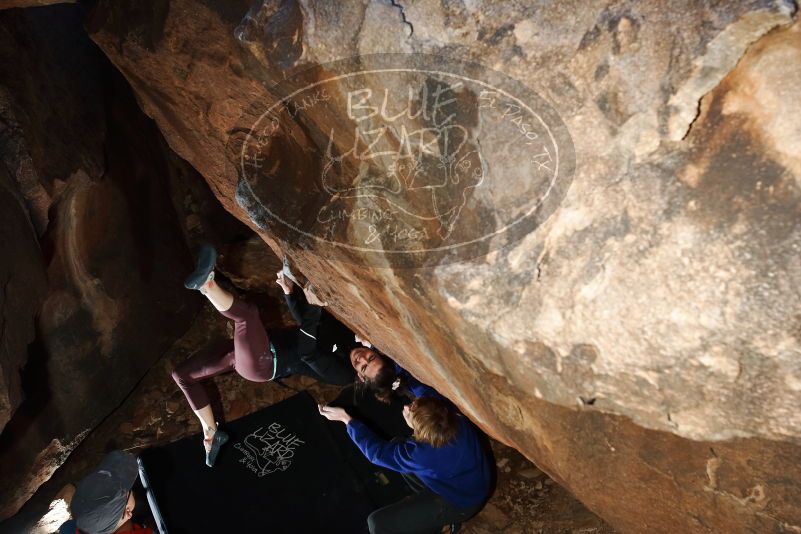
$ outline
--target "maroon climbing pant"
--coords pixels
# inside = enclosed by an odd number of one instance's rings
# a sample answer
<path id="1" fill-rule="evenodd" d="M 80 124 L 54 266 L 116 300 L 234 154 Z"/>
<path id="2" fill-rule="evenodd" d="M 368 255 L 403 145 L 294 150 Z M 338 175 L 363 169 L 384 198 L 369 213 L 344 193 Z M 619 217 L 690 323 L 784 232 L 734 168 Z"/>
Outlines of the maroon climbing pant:
<path id="1" fill-rule="evenodd" d="M 200 383 L 203 379 L 234 370 L 245 379 L 256 382 L 262 382 L 272 380 L 274 372 L 274 362 L 267 333 L 262 323 L 256 306 L 235 298 L 231 308 L 220 313 L 235 322 L 233 348 L 221 353 L 197 353 L 186 360 L 173 371 L 172 376 L 187 398 L 193 410 L 198 410 L 210 404 L 205 388 Z"/>

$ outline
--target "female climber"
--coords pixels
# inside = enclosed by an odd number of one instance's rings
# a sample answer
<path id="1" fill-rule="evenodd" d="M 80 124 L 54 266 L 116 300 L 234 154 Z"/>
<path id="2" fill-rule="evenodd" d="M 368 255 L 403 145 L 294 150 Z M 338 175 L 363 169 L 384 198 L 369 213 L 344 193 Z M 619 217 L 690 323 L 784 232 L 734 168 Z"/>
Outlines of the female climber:
<path id="1" fill-rule="evenodd" d="M 374 393 L 378 399 L 389 402 L 393 397 L 403 400 L 421 397 L 442 397 L 435 389 L 419 381 L 397 363 L 375 350 L 370 343 L 356 335 L 355 340 L 364 346 L 353 348 L 350 353 L 350 362 L 356 374 L 356 384 Z"/>
<path id="2" fill-rule="evenodd" d="M 413 432 L 413 436 L 403 441 L 382 439 L 363 423 L 353 418 L 341 407 L 319 406 L 319 413 L 331 421 L 339 421 L 346 424 L 348 434 L 361 451 L 372 463 L 401 473 L 416 494 L 373 512 L 367 517 L 370 534 L 384 534 L 441 533 L 442 527 L 450 525 L 450 533 L 456 532 L 460 523 L 478 513 L 488 497 L 491 489 L 490 463 L 474 427 L 466 417 L 456 412 L 444 398 L 422 396 L 403 408 L 404 419 Z"/>
<path id="3" fill-rule="evenodd" d="M 282 288 L 287 303 L 299 327 L 277 330 L 268 333 L 263 326 L 256 306 L 243 300 L 221 287 L 214 279 L 217 251 L 210 245 L 203 245 L 199 252 L 196 268 L 185 281 L 186 288 L 199 290 L 222 315 L 234 321 L 234 339 L 224 351 L 216 353 L 198 352 L 176 367 L 171 376 L 184 393 L 203 429 L 207 466 L 212 467 L 222 446 L 228 441 L 228 435 L 218 427 L 202 380 L 226 372 L 235 371 L 245 379 L 256 382 L 264 382 L 296 374 L 305 374 L 327 383 L 342 385 L 352 382 L 354 374 L 347 362 L 348 351 L 355 345 L 353 333 L 319 306 L 310 302 L 320 302 L 309 290 L 300 290 L 283 271 L 278 273 L 276 282 Z"/>

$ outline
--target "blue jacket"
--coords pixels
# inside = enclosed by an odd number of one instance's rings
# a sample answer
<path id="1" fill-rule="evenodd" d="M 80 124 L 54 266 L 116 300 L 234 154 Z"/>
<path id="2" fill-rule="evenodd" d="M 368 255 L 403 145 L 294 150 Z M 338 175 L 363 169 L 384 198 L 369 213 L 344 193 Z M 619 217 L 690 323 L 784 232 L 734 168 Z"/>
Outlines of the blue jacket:
<path id="1" fill-rule="evenodd" d="M 445 399 L 442 395 L 438 393 L 435 389 L 419 381 L 406 370 L 397 363 L 393 361 L 396 375 L 402 378 L 406 384 L 409 391 L 416 397 L 433 397 Z"/>
<path id="2" fill-rule="evenodd" d="M 489 461 L 480 443 L 475 429 L 467 418 L 459 414 L 459 430 L 456 438 L 451 442 L 439 448 L 411 439 L 400 442 L 383 440 L 372 431 L 363 423 L 353 418 L 347 426 L 348 434 L 361 451 L 372 463 L 395 471 L 414 474 L 432 491 L 457 507 L 468 508 L 481 504 L 489 495 L 491 480 Z"/>

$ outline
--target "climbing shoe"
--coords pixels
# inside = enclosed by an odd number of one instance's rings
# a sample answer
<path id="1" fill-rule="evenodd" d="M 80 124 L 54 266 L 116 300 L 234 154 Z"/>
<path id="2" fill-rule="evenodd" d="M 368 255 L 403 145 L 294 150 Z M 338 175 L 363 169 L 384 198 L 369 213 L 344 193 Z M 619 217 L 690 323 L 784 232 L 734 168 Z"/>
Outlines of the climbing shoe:
<path id="1" fill-rule="evenodd" d="M 185 287 L 189 289 L 195 289 L 199 290 L 208 280 L 215 267 L 217 256 L 217 252 L 213 246 L 209 244 L 202 244 L 199 251 L 195 270 L 187 277 L 184 283 Z"/>
<path id="2" fill-rule="evenodd" d="M 229 440 L 228 434 L 218 428 L 213 436 L 210 447 L 206 453 L 206 465 L 209 467 L 213 467 L 215 463 L 221 447 Z"/>

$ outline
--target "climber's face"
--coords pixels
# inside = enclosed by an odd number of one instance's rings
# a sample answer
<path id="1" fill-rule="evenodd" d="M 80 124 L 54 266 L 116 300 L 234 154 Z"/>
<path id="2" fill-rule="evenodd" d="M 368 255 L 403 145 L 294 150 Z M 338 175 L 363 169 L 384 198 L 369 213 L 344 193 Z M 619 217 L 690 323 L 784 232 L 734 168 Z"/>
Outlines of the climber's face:
<path id="1" fill-rule="evenodd" d="M 382 357 L 374 351 L 365 347 L 360 347 L 352 350 L 350 354 L 351 363 L 357 374 L 358 378 L 362 381 L 374 378 L 378 373 L 385 363 Z"/>

